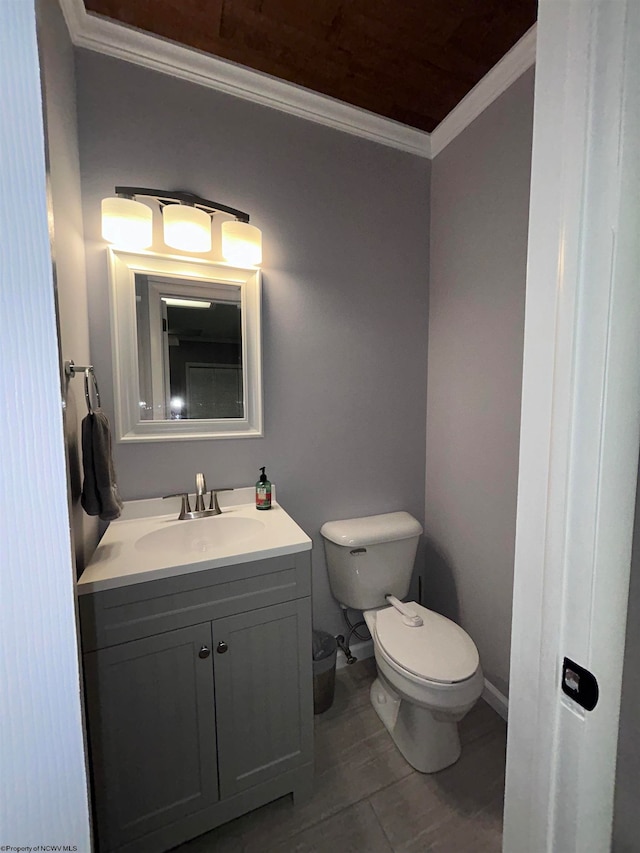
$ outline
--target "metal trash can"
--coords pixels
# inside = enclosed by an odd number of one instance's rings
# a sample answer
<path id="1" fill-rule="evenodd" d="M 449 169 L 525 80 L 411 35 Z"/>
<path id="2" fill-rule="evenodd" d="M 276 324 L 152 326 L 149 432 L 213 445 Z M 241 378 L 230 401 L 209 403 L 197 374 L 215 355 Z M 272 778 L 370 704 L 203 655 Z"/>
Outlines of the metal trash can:
<path id="1" fill-rule="evenodd" d="M 313 684 L 314 714 L 317 715 L 326 712 L 331 706 L 334 699 L 337 646 L 335 637 L 324 631 L 313 630 L 312 646 L 313 656 Z"/>

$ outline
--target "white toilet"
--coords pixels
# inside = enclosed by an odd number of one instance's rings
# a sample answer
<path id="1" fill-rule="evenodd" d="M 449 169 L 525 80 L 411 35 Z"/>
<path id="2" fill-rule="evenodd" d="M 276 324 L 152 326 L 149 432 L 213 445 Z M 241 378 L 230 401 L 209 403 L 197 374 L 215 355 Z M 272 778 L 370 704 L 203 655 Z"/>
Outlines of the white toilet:
<path id="1" fill-rule="evenodd" d="M 451 765 L 459 758 L 461 750 L 457 724 L 473 706 L 482 693 L 484 681 L 476 645 L 462 628 L 450 620 L 416 603 L 398 601 L 407 595 L 422 526 L 406 511 L 379 515 L 324 523 L 320 531 L 324 539 L 330 585 L 334 596 L 342 606 L 362 610 L 373 639 L 378 675 L 371 688 L 372 704 L 403 756 L 419 772 L 432 773 Z"/>

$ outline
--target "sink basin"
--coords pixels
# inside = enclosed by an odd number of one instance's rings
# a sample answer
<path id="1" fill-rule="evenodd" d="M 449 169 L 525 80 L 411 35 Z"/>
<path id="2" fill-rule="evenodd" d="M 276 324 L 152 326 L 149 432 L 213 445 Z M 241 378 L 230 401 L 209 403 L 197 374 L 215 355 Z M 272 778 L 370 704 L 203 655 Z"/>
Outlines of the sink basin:
<path id="1" fill-rule="evenodd" d="M 176 523 L 168 527 L 148 533 L 136 541 L 135 546 L 137 550 L 149 553 L 166 554 L 171 553 L 183 555 L 188 554 L 205 554 L 246 542 L 261 534 L 265 529 L 265 524 L 260 520 L 242 517 L 228 516 L 223 513 L 222 515 Z"/>
<path id="2" fill-rule="evenodd" d="M 255 486 L 247 486 L 220 493 L 221 515 L 181 521 L 177 517 L 180 507 L 180 498 L 152 498 L 126 502 L 121 518 L 110 524 L 78 582 L 78 594 L 83 595 L 171 577 L 298 553 L 311 548 L 311 540 L 274 499 L 270 512 L 257 511 L 255 504 Z"/>

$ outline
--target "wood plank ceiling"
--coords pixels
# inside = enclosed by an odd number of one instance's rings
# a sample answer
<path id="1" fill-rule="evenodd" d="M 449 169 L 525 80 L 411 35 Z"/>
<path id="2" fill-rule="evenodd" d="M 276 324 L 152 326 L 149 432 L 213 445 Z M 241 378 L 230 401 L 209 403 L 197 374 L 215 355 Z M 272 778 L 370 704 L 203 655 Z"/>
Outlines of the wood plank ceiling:
<path id="1" fill-rule="evenodd" d="M 296 84 L 430 133 L 535 22 L 537 0 L 84 0 L 87 10 L 182 44 Z"/>

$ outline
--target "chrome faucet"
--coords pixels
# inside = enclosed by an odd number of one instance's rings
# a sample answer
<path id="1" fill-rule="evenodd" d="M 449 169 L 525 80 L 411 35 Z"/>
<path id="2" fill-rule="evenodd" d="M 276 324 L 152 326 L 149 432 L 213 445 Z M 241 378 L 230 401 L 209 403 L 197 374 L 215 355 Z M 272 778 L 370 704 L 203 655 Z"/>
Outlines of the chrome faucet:
<path id="1" fill-rule="evenodd" d="M 206 481 L 203 473 L 198 473 L 195 478 L 196 488 L 196 497 L 195 512 L 204 512 L 205 508 L 204 503 L 204 496 L 206 493 Z"/>
<path id="2" fill-rule="evenodd" d="M 204 497 L 207 492 L 206 480 L 203 473 L 197 473 L 196 478 L 195 507 L 193 511 L 190 505 L 188 493 L 175 493 L 163 496 L 164 499 L 175 497 L 179 497 L 182 499 L 181 508 L 178 518 L 180 520 L 187 520 L 207 517 L 215 515 L 221 515 L 221 511 L 218 500 L 218 493 L 224 491 L 230 491 L 234 489 L 230 488 L 209 489 L 210 495 L 209 508 L 205 509 Z"/>

